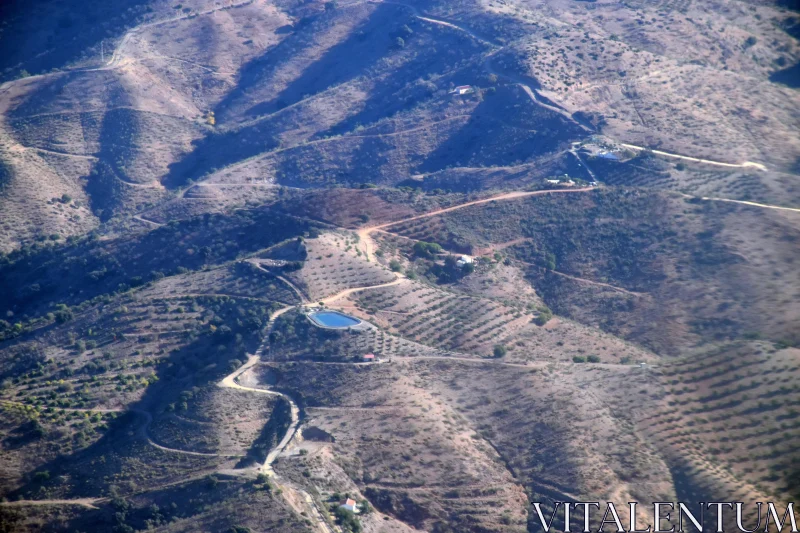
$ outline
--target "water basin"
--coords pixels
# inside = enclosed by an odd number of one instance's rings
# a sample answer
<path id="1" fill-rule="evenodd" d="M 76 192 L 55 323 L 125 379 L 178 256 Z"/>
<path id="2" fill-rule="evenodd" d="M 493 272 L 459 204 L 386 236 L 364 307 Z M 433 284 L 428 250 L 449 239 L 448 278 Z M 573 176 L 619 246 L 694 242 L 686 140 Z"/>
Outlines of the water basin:
<path id="1" fill-rule="evenodd" d="M 333 328 L 337 329 L 355 326 L 361 323 L 360 320 L 345 314 L 334 311 L 319 311 L 317 312 L 313 312 L 308 315 L 311 320 L 319 326 L 327 328 Z"/>

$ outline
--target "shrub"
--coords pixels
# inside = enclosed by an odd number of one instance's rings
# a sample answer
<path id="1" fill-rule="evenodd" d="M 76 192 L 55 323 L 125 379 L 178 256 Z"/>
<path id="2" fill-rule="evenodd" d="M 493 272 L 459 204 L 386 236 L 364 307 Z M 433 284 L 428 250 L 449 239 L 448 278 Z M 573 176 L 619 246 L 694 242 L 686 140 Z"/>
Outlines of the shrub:
<path id="1" fill-rule="evenodd" d="M 600 361 L 600 357 L 596 355 L 589 355 L 587 359 L 588 362 L 593 363 L 599 363 Z"/>
<path id="2" fill-rule="evenodd" d="M 501 345 L 495 345 L 493 349 L 493 356 L 496 358 L 500 358 L 504 357 L 507 353 L 507 349 L 505 346 Z"/>
<path id="3" fill-rule="evenodd" d="M 574 356 L 572 359 L 574 363 L 584 363 L 586 362 L 586 358 L 582 356 Z"/>
<path id="4" fill-rule="evenodd" d="M 544 326 L 553 316 L 552 311 L 546 306 L 542 306 L 538 308 L 539 314 L 534 320 L 534 323 L 540 326 Z"/>
<path id="5" fill-rule="evenodd" d="M 442 252 L 442 248 L 439 244 L 420 241 L 415 243 L 413 247 L 414 254 L 419 257 L 426 258 L 430 258 L 434 255 Z"/>

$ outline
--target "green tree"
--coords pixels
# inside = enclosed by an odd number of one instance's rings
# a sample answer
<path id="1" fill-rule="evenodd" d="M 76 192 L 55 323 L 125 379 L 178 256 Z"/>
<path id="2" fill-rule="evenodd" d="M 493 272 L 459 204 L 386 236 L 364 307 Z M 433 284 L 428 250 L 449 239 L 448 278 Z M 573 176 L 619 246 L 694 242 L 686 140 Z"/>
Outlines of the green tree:
<path id="1" fill-rule="evenodd" d="M 434 255 L 442 252 L 442 248 L 439 244 L 435 243 L 431 243 L 423 241 L 419 241 L 413 245 L 413 250 L 415 255 L 422 258 L 430 258 Z"/>
<path id="2" fill-rule="evenodd" d="M 534 319 L 534 323 L 540 326 L 544 326 L 551 319 L 553 315 L 551 310 L 546 306 L 542 306 L 538 308 L 539 315 Z"/>
<path id="3" fill-rule="evenodd" d="M 504 346 L 499 344 L 494 346 L 493 351 L 493 356 L 496 358 L 500 358 L 504 357 L 507 353 L 507 348 Z"/>

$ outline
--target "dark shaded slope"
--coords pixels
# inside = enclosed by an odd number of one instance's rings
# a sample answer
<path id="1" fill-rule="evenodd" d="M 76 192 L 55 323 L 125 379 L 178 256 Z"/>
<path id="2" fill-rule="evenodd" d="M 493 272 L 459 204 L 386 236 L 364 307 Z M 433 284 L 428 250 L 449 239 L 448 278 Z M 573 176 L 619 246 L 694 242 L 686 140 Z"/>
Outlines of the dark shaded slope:
<path id="1" fill-rule="evenodd" d="M 65 66 L 80 59 L 91 58 L 100 63 L 100 42 L 104 43 L 107 59 L 112 52 L 115 39 L 127 29 L 140 22 L 152 10 L 149 6 L 152 0 L 107 0 L 100 2 L 83 2 L 75 0 L 7 0 L 0 3 L 0 19 L 5 23 L 0 35 L 0 81 L 16 78 L 24 71 L 33 74 L 39 74 Z"/>
<path id="2" fill-rule="evenodd" d="M 242 254 L 264 248 L 288 238 L 302 235 L 309 227 L 308 222 L 276 213 L 268 209 L 250 211 L 239 211 L 231 215 L 204 215 L 164 226 L 143 235 L 131 235 L 107 241 L 89 240 L 44 250 L 13 254 L 0 265 L 0 293 L 5 294 L 1 303 L 4 311 L 32 314 L 41 312 L 58 303 L 73 305 L 98 295 L 122 291 L 183 269 L 193 270 L 234 259 Z"/>

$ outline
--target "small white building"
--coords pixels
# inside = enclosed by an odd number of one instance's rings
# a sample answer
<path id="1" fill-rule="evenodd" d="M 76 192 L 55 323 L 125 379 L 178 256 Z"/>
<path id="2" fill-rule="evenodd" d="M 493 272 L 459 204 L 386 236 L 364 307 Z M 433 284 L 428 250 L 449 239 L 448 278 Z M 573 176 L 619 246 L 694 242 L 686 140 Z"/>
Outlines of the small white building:
<path id="1" fill-rule="evenodd" d="M 560 181 L 559 179 L 545 179 L 544 181 L 549 184 L 552 185 L 557 185 L 561 182 Z"/>
<path id="2" fill-rule="evenodd" d="M 356 501 L 350 498 L 345 499 L 340 505 L 340 507 L 345 509 L 355 514 L 359 514 L 359 510 Z"/>
<path id="3" fill-rule="evenodd" d="M 468 264 L 473 264 L 475 259 L 470 256 L 466 255 L 462 255 L 458 261 L 457 260 L 457 264 L 460 268 Z"/>
<path id="4" fill-rule="evenodd" d="M 454 88 L 451 92 L 451 94 L 455 94 L 460 95 L 470 94 L 474 92 L 474 88 L 469 85 L 461 85 L 463 86 L 458 86 Z"/>
<path id="5" fill-rule="evenodd" d="M 370 353 L 363 355 L 363 361 L 366 362 L 373 362 L 376 360 L 376 356 L 374 354 Z"/>

